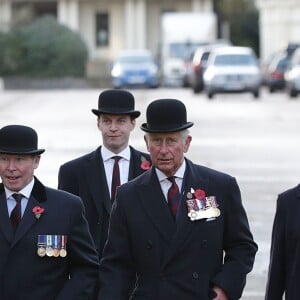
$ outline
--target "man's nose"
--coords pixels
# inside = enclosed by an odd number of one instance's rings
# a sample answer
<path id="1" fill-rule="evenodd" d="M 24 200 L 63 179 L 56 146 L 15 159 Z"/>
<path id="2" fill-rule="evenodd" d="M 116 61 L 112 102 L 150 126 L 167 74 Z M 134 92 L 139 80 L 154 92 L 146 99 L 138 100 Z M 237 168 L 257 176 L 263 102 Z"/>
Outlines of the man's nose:
<path id="1" fill-rule="evenodd" d="M 162 153 L 165 153 L 169 151 L 167 142 L 166 141 L 162 141 L 161 145 L 160 150 Z"/>
<path id="2" fill-rule="evenodd" d="M 15 170 L 16 169 L 16 165 L 15 161 L 11 160 L 9 160 L 8 163 L 8 169 L 11 170 Z"/>

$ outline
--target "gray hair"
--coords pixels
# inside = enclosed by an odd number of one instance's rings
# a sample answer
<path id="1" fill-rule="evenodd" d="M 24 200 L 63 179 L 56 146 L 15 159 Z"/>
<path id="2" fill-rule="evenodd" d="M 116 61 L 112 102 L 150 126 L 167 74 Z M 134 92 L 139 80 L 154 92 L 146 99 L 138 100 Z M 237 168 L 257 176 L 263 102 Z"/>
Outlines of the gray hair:
<path id="1" fill-rule="evenodd" d="M 190 130 L 189 129 L 185 129 L 181 131 L 180 132 L 181 136 L 183 141 L 185 142 L 190 133 Z M 146 132 L 144 136 L 147 138 L 148 137 L 151 135 L 151 132 Z"/>

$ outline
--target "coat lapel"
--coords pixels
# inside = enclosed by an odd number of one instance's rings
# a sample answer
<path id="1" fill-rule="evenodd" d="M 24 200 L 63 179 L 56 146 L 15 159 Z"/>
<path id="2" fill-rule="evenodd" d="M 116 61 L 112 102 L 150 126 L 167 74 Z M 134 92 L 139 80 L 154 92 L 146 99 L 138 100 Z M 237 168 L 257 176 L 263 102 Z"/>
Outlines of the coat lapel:
<path id="1" fill-rule="evenodd" d="M 146 213 L 150 218 L 156 228 L 162 235 L 167 242 L 170 242 L 174 233 L 176 227 L 171 215 L 167 204 L 160 186 L 160 184 L 155 173 L 155 169 L 153 167 L 148 173 L 145 180 L 143 184 L 139 186 L 138 195 L 142 205 Z"/>
<path id="2" fill-rule="evenodd" d="M 99 213 L 101 210 L 101 204 L 103 202 L 98 200 L 102 197 L 105 208 L 109 214 L 111 210 L 111 205 L 112 205 L 108 188 L 103 161 L 101 154 L 100 147 L 95 150 L 92 154 L 85 167 L 85 174 L 88 178 L 92 178 L 94 180 L 87 180 L 90 187 L 92 198 Z"/>
<path id="3" fill-rule="evenodd" d="M 9 217 L 8 212 L 6 197 L 3 184 L 1 184 L 0 187 L 0 230 L 9 243 L 11 243 L 14 235 L 13 231 Z"/>
<path id="4" fill-rule="evenodd" d="M 187 214 L 187 205 L 186 207 L 187 193 L 193 188 L 194 190 L 198 189 L 202 189 L 207 192 L 208 188 L 208 179 L 203 178 L 196 169 L 194 165 L 190 160 L 186 160 L 187 164 L 183 184 L 181 201 L 178 214 L 176 226 L 176 231 L 173 237 L 171 247 L 169 248 L 169 252 L 166 256 L 166 260 L 165 260 L 164 264 L 167 264 L 170 259 L 179 251 L 186 240 L 190 235 L 191 231 L 194 229 L 197 221 L 191 221 Z"/>
<path id="5" fill-rule="evenodd" d="M 38 201 L 32 196 L 30 196 L 30 197 L 27 204 L 26 209 L 23 216 L 21 221 L 15 233 L 14 237 L 13 242 L 11 245 L 12 248 L 27 232 L 37 221 L 37 220 L 32 210 L 36 205 L 41 206 L 41 203 Z"/>
<path id="6" fill-rule="evenodd" d="M 20 223 L 14 235 L 12 229 L 8 216 L 8 212 L 5 220 L 0 222 L 5 222 L 0 225 L 2 227 L 3 225 L 8 226 L 3 231 L 8 239 L 11 243 L 11 247 L 13 247 L 27 232 L 37 220 L 34 215 L 32 211 L 33 207 L 38 205 L 41 206 L 43 202 L 47 201 L 45 188 L 39 180 L 36 177 L 35 180 L 34 185 L 24 213 Z M 1 193 L 1 197 L 5 198 L 5 193 Z M 3 202 L 0 205 L 3 206 Z M 6 209 L 7 212 L 7 206 Z"/>
<path id="7" fill-rule="evenodd" d="M 130 152 L 131 154 L 130 159 L 129 172 L 128 177 L 128 181 L 132 180 L 133 179 L 141 174 L 145 172 L 141 167 L 143 153 L 140 152 L 136 150 L 130 146 Z M 150 160 L 150 158 L 145 155 L 144 158 Z"/>

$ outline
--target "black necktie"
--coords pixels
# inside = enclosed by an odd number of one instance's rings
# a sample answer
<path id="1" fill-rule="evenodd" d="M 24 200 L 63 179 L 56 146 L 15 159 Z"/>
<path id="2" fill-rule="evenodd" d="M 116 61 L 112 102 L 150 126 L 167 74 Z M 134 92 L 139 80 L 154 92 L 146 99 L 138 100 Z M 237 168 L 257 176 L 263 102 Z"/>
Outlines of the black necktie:
<path id="1" fill-rule="evenodd" d="M 115 196 L 117 187 L 120 186 L 120 176 L 119 165 L 118 163 L 121 158 L 120 156 L 115 156 L 111 158 L 114 159 L 114 163 L 112 176 L 111 191 L 111 200 L 114 201 Z"/>
<path id="2" fill-rule="evenodd" d="M 10 218 L 14 231 L 16 231 L 17 228 L 21 220 L 21 199 L 24 197 L 22 196 L 24 195 L 15 193 L 15 194 L 12 195 L 15 200 L 16 200 L 16 204 L 14 208 L 11 213 Z"/>
<path id="3" fill-rule="evenodd" d="M 180 195 L 178 186 L 175 181 L 175 176 L 172 176 L 167 178 L 172 184 L 168 191 L 167 199 L 168 201 L 168 205 L 172 214 L 173 217 L 176 218 L 177 211 L 179 204 L 180 199 Z"/>

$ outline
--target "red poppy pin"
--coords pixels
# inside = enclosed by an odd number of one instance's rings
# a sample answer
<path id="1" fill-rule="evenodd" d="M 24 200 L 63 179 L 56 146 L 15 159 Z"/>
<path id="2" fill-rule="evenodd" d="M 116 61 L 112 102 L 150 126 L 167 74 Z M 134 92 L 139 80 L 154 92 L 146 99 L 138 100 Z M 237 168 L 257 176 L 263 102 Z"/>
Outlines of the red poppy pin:
<path id="1" fill-rule="evenodd" d="M 195 197 L 200 200 L 203 200 L 206 196 L 206 194 L 204 190 L 200 189 L 196 189 L 194 192 Z"/>
<path id="2" fill-rule="evenodd" d="M 44 211 L 44 208 L 43 208 L 39 206 L 35 206 L 32 210 L 32 211 L 37 219 L 39 219 Z"/>
<path id="3" fill-rule="evenodd" d="M 140 167 L 144 170 L 149 170 L 151 166 L 151 162 L 147 160 L 143 155 L 141 158 L 141 163 Z"/>

